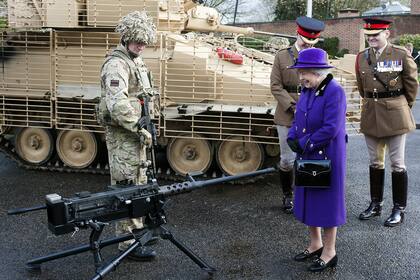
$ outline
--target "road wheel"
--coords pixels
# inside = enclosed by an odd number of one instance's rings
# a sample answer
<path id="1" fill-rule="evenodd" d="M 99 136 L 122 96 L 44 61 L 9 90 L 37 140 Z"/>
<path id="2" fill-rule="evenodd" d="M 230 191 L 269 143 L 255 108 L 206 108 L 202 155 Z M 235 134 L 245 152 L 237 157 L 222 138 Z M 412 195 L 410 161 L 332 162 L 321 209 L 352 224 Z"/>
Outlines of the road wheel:
<path id="1" fill-rule="evenodd" d="M 280 148 L 278 144 L 269 144 L 265 146 L 265 150 L 266 154 L 270 157 L 278 157 L 280 154 Z"/>
<path id="2" fill-rule="evenodd" d="M 28 163 L 34 165 L 40 165 L 48 161 L 51 157 L 53 153 L 54 149 L 54 140 L 50 130 L 46 129 L 38 128 L 22 128 L 17 132 L 15 140 L 15 147 L 19 157 Z"/>
<path id="3" fill-rule="evenodd" d="M 201 136 L 197 134 L 193 136 L 197 138 L 172 138 L 169 142 L 167 149 L 167 159 L 172 169 L 176 172 L 182 175 L 193 172 L 200 172 L 205 173 L 211 165 L 213 157 L 213 150 L 211 146 L 209 141 L 202 139 L 197 139 Z"/>
<path id="4" fill-rule="evenodd" d="M 253 142 L 247 142 L 243 141 L 242 137 L 238 136 L 233 136 L 221 142 L 217 149 L 216 159 L 220 169 L 226 174 L 230 175 L 234 175 L 242 173 L 250 172 L 258 170 L 262 166 L 264 159 L 264 154 L 263 149 L 260 144 Z"/>
<path id="5" fill-rule="evenodd" d="M 97 155 L 98 148 L 98 144 L 95 135 L 91 132 L 82 131 L 74 130 L 61 130 L 57 136 L 56 145 L 57 152 L 59 156 L 63 163 L 70 167 L 80 169 L 87 167 L 92 164 L 95 159 Z"/>

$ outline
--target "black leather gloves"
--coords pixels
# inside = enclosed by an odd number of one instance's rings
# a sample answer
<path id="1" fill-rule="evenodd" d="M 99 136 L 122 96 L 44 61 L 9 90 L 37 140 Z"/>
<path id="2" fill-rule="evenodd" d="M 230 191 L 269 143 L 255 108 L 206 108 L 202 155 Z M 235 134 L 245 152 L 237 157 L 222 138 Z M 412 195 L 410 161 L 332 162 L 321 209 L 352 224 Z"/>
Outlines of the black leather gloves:
<path id="1" fill-rule="evenodd" d="M 296 153 L 302 153 L 303 151 L 299 144 L 298 140 L 287 139 L 287 142 L 292 151 Z"/>

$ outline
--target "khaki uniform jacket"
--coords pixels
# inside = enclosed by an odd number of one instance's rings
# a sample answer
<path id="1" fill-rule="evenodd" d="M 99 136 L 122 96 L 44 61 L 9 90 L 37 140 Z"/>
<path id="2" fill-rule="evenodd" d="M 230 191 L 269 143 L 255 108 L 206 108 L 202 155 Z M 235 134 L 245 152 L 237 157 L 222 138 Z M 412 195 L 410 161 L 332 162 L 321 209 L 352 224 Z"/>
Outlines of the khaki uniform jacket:
<path id="1" fill-rule="evenodd" d="M 410 108 L 414 104 L 418 88 L 417 73 L 417 67 L 412 57 L 408 55 L 404 48 L 392 45 L 389 43 L 377 60 L 372 48 L 369 48 L 359 53 L 356 60 L 356 73 L 358 88 L 362 98 L 361 131 L 363 134 L 375 137 L 385 137 L 404 134 L 414 129 L 415 125 L 414 119 Z M 395 92 L 401 91 L 403 94 L 397 97 L 381 98 L 368 98 L 367 93 Z M 387 88 L 378 81 L 374 76 L 374 72 L 373 67 L 377 67 L 377 76 L 381 80 L 389 87 Z M 391 70 L 390 65 L 398 66 Z M 388 69 L 384 69 L 383 65 L 388 65 Z M 370 59 L 371 65 L 368 64 Z"/>
<path id="2" fill-rule="evenodd" d="M 294 64 L 294 60 L 298 57 L 298 52 L 295 46 L 293 46 L 279 51 L 275 57 L 271 73 L 270 80 L 271 92 L 277 101 L 277 105 L 274 117 L 274 123 L 280 125 L 290 127 L 294 117 L 294 108 L 298 99 L 298 87 L 300 83 L 296 69 L 288 69 L 287 67 Z M 294 59 L 292 58 L 289 49 L 293 53 Z"/>

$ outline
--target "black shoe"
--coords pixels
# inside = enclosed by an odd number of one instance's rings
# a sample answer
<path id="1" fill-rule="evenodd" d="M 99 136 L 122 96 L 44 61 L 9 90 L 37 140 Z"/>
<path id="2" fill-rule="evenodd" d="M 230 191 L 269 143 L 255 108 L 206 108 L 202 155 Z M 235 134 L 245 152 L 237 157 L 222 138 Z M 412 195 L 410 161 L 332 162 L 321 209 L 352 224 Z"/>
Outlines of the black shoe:
<path id="1" fill-rule="evenodd" d="M 313 257 L 320 257 L 322 253 L 323 249 L 323 247 L 321 247 L 321 248 L 311 253 L 306 249 L 302 252 L 296 255 L 294 258 L 295 261 L 301 262 Z"/>
<path id="2" fill-rule="evenodd" d="M 375 216 L 380 216 L 381 214 L 382 206 L 382 202 L 371 202 L 368 208 L 359 215 L 359 219 L 362 220 L 368 220 Z"/>
<path id="3" fill-rule="evenodd" d="M 394 227 L 399 225 L 404 222 L 405 209 L 404 209 L 401 207 L 394 207 L 391 214 L 386 221 L 385 220 L 384 226 L 390 227 Z"/>
<path id="4" fill-rule="evenodd" d="M 320 258 L 315 259 L 314 263 L 310 266 L 308 268 L 309 271 L 314 272 L 320 272 L 324 270 L 329 267 L 335 267 L 337 264 L 338 262 L 338 258 L 336 254 L 331 260 L 327 263 Z"/>
<path id="5" fill-rule="evenodd" d="M 127 258 L 137 261 L 149 261 L 153 260 L 156 256 L 157 255 L 155 251 L 149 247 L 144 246 L 140 246 L 136 248 L 131 252 L 127 255 Z"/>
<path id="6" fill-rule="evenodd" d="M 293 197 L 291 196 L 284 196 L 283 199 L 283 211 L 288 214 L 291 214 L 293 211 Z"/>

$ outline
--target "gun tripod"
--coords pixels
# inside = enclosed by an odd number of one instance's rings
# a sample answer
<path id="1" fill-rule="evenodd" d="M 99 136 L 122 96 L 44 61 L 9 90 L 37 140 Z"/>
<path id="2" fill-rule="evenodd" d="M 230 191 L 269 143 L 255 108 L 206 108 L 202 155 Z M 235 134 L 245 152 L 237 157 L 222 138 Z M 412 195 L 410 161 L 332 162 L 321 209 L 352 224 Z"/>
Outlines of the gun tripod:
<path id="1" fill-rule="evenodd" d="M 87 244 L 30 260 L 26 264 L 28 270 L 35 271 L 40 271 L 42 263 L 89 251 L 93 253 L 96 274 L 91 280 L 95 280 L 103 279 L 105 275 L 114 270 L 122 261 L 126 257 L 139 246 L 143 246 L 149 242 L 153 235 L 151 229 L 145 228 L 132 233 L 117 237 L 104 240 L 99 240 L 101 234 L 106 224 L 99 222 L 90 222 L 89 225 L 92 229 L 90 236 L 90 242 Z M 216 270 L 195 254 L 186 246 L 176 239 L 170 231 L 161 225 L 160 225 L 152 230 L 159 235 L 163 239 L 169 240 L 173 244 L 199 266 L 200 268 L 211 276 Z M 111 260 L 107 262 L 104 261 L 101 255 L 101 249 L 107 246 L 129 240 L 135 240 L 127 249 Z"/>

